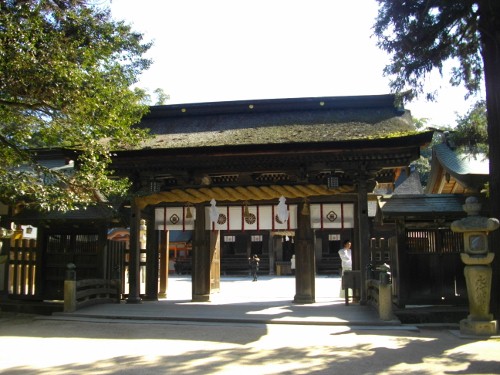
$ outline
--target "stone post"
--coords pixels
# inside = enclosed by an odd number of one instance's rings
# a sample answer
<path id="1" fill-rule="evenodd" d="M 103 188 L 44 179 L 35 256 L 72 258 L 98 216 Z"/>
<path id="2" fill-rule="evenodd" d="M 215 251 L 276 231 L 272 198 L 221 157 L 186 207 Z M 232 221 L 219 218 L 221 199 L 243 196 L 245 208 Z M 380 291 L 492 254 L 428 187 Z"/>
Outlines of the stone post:
<path id="1" fill-rule="evenodd" d="M 450 225 L 453 232 L 460 232 L 464 234 L 464 253 L 460 253 L 462 261 L 465 263 L 464 273 L 466 281 L 469 303 L 469 314 L 467 318 L 460 321 L 460 333 L 468 335 L 489 336 L 497 333 L 497 321 L 493 320 L 493 316 L 490 312 L 490 303 L 492 276 L 491 264 L 494 258 L 494 253 L 488 252 L 488 243 L 487 238 L 488 232 L 495 230 L 500 226 L 498 219 L 479 216 L 481 205 L 475 197 L 468 197 L 462 208 L 469 214 L 466 218 L 455 221 Z"/>
<path id="2" fill-rule="evenodd" d="M 394 319 L 392 307 L 392 284 L 387 284 L 379 283 L 379 299 L 378 306 L 379 316 L 381 320 L 388 321 Z"/>
<path id="3" fill-rule="evenodd" d="M 64 312 L 72 312 L 76 311 L 76 270 L 75 272 L 76 266 L 72 263 L 68 263 L 67 266 L 64 284 Z"/>

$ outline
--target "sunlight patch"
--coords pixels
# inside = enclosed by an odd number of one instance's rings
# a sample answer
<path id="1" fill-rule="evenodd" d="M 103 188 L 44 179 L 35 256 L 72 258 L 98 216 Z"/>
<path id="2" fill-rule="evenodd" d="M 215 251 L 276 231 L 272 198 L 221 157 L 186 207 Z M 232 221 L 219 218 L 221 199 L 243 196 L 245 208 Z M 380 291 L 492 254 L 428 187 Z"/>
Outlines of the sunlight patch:
<path id="1" fill-rule="evenodd" d="M 289 313 L 293 311 L 289 309 L 285 306 L 281 306 L 279 307 L 272 307 L 260 310 L 247 312 L 250 315 L 257 315 L 261 314 L 272 315 L 277 315 L 285 313 Z"/>

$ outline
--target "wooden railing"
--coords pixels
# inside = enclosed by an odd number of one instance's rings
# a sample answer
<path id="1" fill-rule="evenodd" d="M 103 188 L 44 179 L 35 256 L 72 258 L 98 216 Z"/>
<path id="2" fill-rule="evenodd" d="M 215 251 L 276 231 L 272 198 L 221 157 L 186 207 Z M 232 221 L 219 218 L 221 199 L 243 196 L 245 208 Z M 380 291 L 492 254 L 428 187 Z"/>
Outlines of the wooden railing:
<path id="1" fill-rule="evenodd" d="M 366 281 L 367 295 L 367 302 L 376 308 L 379 314 L 380 320 L 390 320 L 394 319 L 392 308 L 392 284 L 383 282 L 373 279 L 369 279 Z"/>
<path id="2" fill-rule="evenodd" d="M 73 312 L 79 309 L 90 305 L 102 303 L 120 303 L 121 295 L 121 286 L 119 280 L 92 279 L 80 280 L 76 281 L 70 276 L 65 280 L 64 289 L 64 312 Z"/>

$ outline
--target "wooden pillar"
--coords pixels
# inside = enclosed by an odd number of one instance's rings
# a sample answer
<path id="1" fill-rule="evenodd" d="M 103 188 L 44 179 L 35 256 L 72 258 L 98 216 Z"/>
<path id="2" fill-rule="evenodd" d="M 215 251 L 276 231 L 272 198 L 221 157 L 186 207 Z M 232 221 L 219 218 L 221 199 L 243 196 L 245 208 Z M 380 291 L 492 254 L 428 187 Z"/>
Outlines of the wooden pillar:
<path id="1" fill-rule="evenodd" d="M 140 208 L 136 198 L 132 200 L 130 227 L 130 242 L 129 275 L 129 294 L 127 299 L 127 303 L 141 303 L 140 290 L 140 243 L 139 239 L 140 221 Z"/>
<path id="2" fill-rule="evenodd" d="M 314 235 L 310 223 L 310 215 L 302 215 L 303 204 L 299 204 L 297 212 L 297 226 L 298 226 L 295 237 L 296 273 L 295 277 L 296 283 L 296 294 L 293 302 L 305 304 L 315 302 L 315 262 L 314 239 Z"/>
<path id="3" fill-rule="evenodd" d="M 160 267 L 159 265 L 160 273 L 159 291 L 158 298 L 166 298 L 167 296 L 168 281 L 169 273 L 169 236 L 170 232 L 164 228 L 160 235 L 160 243 L 161 241 L 160 250 Z"/>
<path id="4" fill-rule="evenodd" d="M 368 193 L 367 180 L 362 175 L 358 182 L 358 202 L 357 207 L 358 229 L 358 244 L 359 248 L 357 252 L 359 255 L 359 266 L 361 278 L 360 287 L 360 304 L 363 305 L 367 303 L 366 288 L 366 282 L 367 266 L 369 262 L 370 249 L 369 245 L 370 239 L 370 232 L 368 212 Z"/>
<path id="5" fill-rule="evenodd" d="M 404 218 L 397 218 L 396 223 L 397 243 L 395 252 L 397 256 L 396 260 L 392 259 L 393 263 L 396 263 L 396 269 L 391 270 L 392 273 L 396 272 L 397 276 L 396 280 L 397 300 L 398 307 L 404 308 L 409 298 L 410 276 L 410 267 L 408 255 L 406 249 L 406 224 Z"/>
<path id="6" fill-rule="evenodd" d="M 210 288 L 209 292 L 212 293 L 220 291 L 220 230 L 210 231 L 210 284 Z"/>
<path id="7" fill-rule="evenodd" d="M 148 213 L 148 219 L 146 222 L 147 227 L 146 238 L 146 284 L 145 299 L 152 301 L 158 300 L 158 280 L 159 258 L 159 244 L 157 232 L 154 223 L 154 211 L 152 215 L 150 210 Z"/>
<path id="8" fill-rule="evenodd" d="M 210 300 L 210 232 L 205 229 L 205 206 L 199 203 L 196 207 L 196 218 L 194 228 L 192 255 L 192 302 L 206 302 Z"/>
<path id="9" fill-rule="evenodd" d="M 269 275 L 273 275 L 275 274 L 274 270 L 275 264 L 275 236 L 270 232 L 268 243 L 269 264 Z"/>

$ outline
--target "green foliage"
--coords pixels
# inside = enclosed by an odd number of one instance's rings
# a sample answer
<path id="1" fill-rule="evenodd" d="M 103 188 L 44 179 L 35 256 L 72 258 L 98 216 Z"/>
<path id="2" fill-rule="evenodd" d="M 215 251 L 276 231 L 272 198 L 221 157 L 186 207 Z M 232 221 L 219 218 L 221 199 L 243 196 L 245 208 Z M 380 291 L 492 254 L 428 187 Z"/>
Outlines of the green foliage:
<path id="1" fill-rule="evenodd" d="M 429 178 L 431 168 L 430 166 L 430 162 L 429 158 L 425 157 L 421 154 L 420 158 L 411 163 L 411 168 L 415 169 L 419 174 L 420 182 L 423 188 L 425 189 L 426 185 Z"/>
<path id="2" fill-rule="evenodd" d="M 426 147 L 421 150 L 421 158 L 410 164 L 419 172 L 422 185 L 426 186 L 430 170 L 430 162 L 432 155 L 432 147 L 437 144 L 442 143 L 445 139 L 453 147 L 457 149 L 457 152 L 462 152 L 468 154 L 478 154 L 480 153 L 487 154 L 488 146 L 486 107 L 484 101 L 479 101 L 473 105 L 467 113 L 463 116 L 457 116 L 456 121 L 456 126 L 453 128 L 445 127 L 447 128 L 436 129 L 432 142 Z M 418 129 L 427 127 L 427 119 L 413 119 L 415 124 Z"/>
<path id="3" fill-rule="evenodd" d="M 156 93 L 157 99 L 155 105 L 164 105 L 170 98 L 171 97 L 167 94 L 165 92 L 162 88 L 156 88 L 154 91 L 155 95 Z"/>
<path id="4" fill-rule="evenodd" d="M 385 69 L 385 74 L 395 77 L 391 83 L 392 89 L 399 93 L 409 89 L 406 93 L 406 99 L 409 100 L 416 95 L 424 93 L 424 77 L 434 70 L 442 74 L 445 61 L 455 61 L 456 65 L 452 69 L 452 75 L 451 84 L 456 85 L 463 84 L 471 94 L 479 90 L 483 75 L 479 26 L 479 12 L 477 2 L 472 0 L 449 0 L 445 2 L 438 0 L 414 0 L 410 1 L 390 0 L 377 0 L 379 4 L 379 10 L 374 29 L 374 33 L 378 39 L 378 46 L 392 55 L 392 61 Z M 436 93 L 432 92 L 425 92 L 428 98 L 433 99 Z"/>
<path id="5" fill-rule="evenodd" d="M 488 113 L 487 138 L 484 129 L 482 108 L 478 107 L 474 109 L 463 118 L 459 118 L 456 132 L 451 135 L 457 145 L 474 152 L 485 151 L 484 146 L 488 144 L 488 152 L 491 164 L 490 183 L 486 188 L 491 194 L 492 202 L 491 215 L 500 216 L 500 204 L 498 172 L 500 165 L 500 149 L 497 145 L 500 122 L 500 111 L 499 88 L 500 66 L 498 62 L 498 52 L 500 44 L 500 2 L 496 0 L 447 0 L 414 0 L 410 1 L 390 0 L 377 0 L 379 4 L 379 11 L 374 27 L 374 33 L 378 40 L 379 47 L 388 52 L 392 58 L 391 63 L 384 69 L 384 73 L 392 77 L 391 88 L 399 94 L 402 101 L 407 101 L 422 94 L 431 100 L 435 98 L 436 92 L 427 92 L 424 86 L 425 78 L 433 71 L 438 71 L 441 75 L 447 63 L 453 63 L 451 83 L 455 85 L 463 85 L 470 95 L 478 91 L 484 76 L 486 92 L 486 106 Z"/>
<path id="6" fill-rule="evenodd" d="M 488 154 L 488 136 L 487 125 L 486 106 L 484 101 L 480 101 L 471 108 L 467 114 L 457 117 L 457 124 L 453 132 L 451 133 L 450 138 L 456 147 L 463 152 L 475 154 L 480 153 Z"/>
<path id="7" fill-rule="evenodd" d="M 451 141 L 457 149 L 459 151 L 469 154 L 477 155 L 478 154 L 489 155 L 486 105 L 484 101 L 479 101 L 463 116 L 457 116 L 457 125 L 449 137 Z M 489 183 L 487 183 L 482 191 L 488 198 L 490 195 Z"/>
<path id="8" fill-rule="evenodd" d="M 420 149 L 420 158 L 411 163 L 410 166 L 419 172 L 420 181 L 424 189 L 427 184 L 430 175 L 431 167 L 430 163 L 432 155 L 432 147 L 436 144 L 442 142 L 442 136 L 439 132 L 435 132 L 432 140 L 430 144 Z M 428 127 L 428 119 L 424 118 L 412 118 L 414 124 L 417 129 L 423 129 Z"/>
<path id="9" fill-rule="evenodd" d="M 112 19 L 109 10 L 90 6 L 83 0 L 50 1 L 46 0 L 12 1 L 0 0 L 0 144 L 0 156 L 3 162 L 0 166 L 0 200 L 11 203 L 23 200 L 29 205 L 47 210 L 52 209 L 66 210 L 77 205 L 85 205 L 95 201 L 97 194 L 110 195 L 124 193 L 128 185 L 126 181 L 114 179 L 108 169 L 111 151 L 137 142 L 147 134 L 130 126 L 139 121 L 148 108 L 142 104 L 143 94 L 129 89 L 141 72 L 149 67 L 150 61 L 141 57 L 151 45 L 142 41 L 142 35 L 132 31 L 129 25 Z M 50 170 L 39 164 L 35 148 L 44 149 L 65 148 L 79 151 L 74 155 L 76 170 L 70 174 Z"/>
<path id="10" fill-rule="evenodd" d="M 421 130 L 427 127 L 428 118 L 412 118 L 414 125 L 417 130 Z"/>
<path id="11" fill-rule="evenodd" d="M 491 197 L 490 196 L 490 191 L 489 184 L 490 186 L 489 182 L 487 182 L 484 187 L 484 189 L 480 192 L 484 193 L 487 198 Z"/>
<path id="12" fill-rule="evenodd" d="M 143 99 L 141 101 L 143 105 L 151 106 L 149 105 L 164 105 L 171 97 L 161 88 L 156 88 L 153 92 L 153 96 L 148 90 L 141 88 L 137 87 L 133 89 L 137 95 Z"/>

